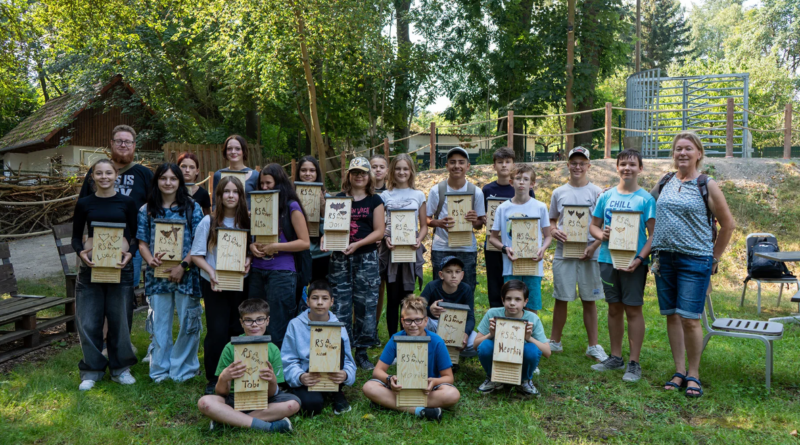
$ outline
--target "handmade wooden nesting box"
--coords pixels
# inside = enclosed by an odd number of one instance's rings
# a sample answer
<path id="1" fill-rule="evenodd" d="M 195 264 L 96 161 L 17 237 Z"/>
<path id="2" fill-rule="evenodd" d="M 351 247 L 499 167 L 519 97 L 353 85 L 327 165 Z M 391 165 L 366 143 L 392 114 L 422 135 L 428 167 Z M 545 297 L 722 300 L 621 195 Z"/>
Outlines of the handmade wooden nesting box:
<path id="1" fill-rule="evenodd" d="M 464 192 L 452 192 L 444 194 L 447 201 L 448 215 L 454 219 L 454 226 L 448 230 L 448 247 L 468 246 L 472 246 L 473 228 L 472 223 L 465 219 L 466 214 L 473 209 L 473 194 Z"/>
<path id="2" fill-rule="evenodd" d="M 246 181 L 248 177 L 248 173 L 252 174 L 256 174 L 259 172 L 249 172 L 239 171 L 227 169 L 220 169 L 220 179 L 230 176 L 236 177 L 241 183 L 244 188 Z"/>
<path id="3" fill-rule="evenodd" d="M 504 202 L 511 198 L 494 197 L 490 197 L 487 201 L 486 218 L 487 216 L 486 231 L 486 239 L 488 240 L 492 229 L 495 217 L 495 213 L 498 207 Z M 486 251 L 501 251 L 488 242 L 486 244 Z"/>
<path id="4" fill-rule="evenodd" d="M 320 373 L 320 381 L 308 390 L 314 392 L 337 392 L 339 389 L 339 385 L 332 382 L 328 376 L 328 373 L 337 372 L 341 370 L 341 363 L 343 351 L 343 346 L 341 338 L 341 330 L 346 324 L 339 322 L 313 322 L 309 321 L 309 326 L 311 330 L 310 343 L 310 352 L 309 373 Z"/>
<path id="5" fill-rule="evenodd" d="M 393 336 L 397 349 L 397 382 L 403 388 L 396 397 L 396 407 L 411 406 L 415 407 L 427 405 L 427 396 L 423 391 L 428 387 L 428 345 L 430 341 L 430 336 Z"/>
<path id="6" fill-rule="evenodd" d="M 222 290 L 235 291 L 243 291 L 248 231 L 243 229 L 222 228 L 218 228 L 217 233 L 216 276 L 218 283 L 217 288 Z"/>
<path id="7" fill-rule="evenodd" d="M 319 237 L 319 227 L 321 212 L 320 203 L 323 183 L 295 182 L 295 189 L 305 212 L 310 237 Z"/>
<path id="8" fill-rule="evenodd" d="M 469 306 L 460 304 L 450 303 L 439 301 L 439 306 L 447 310 L 439 316 L 439 323 L 437 328 L 437 332 L 444 341 L 453 364 L 458 364 L 465 331 L 465 327 L 469 310 Z"/>
<path id="9" fill-rule="evenodd" d="M 279 243 L 279 190 L 271 190 L 269 191 L 254 191 L 250 193 L 251 229 L 251 235 L 255 236 L 256 243 L 262 244 Z"/>
<path id="10" fill-rule="evenodd" d="M 513 263 L 513 274 L 525 276 L 536 275 L 538 268 L 538 261 L 534 261 L 537 255 L 539 248 L 539 218 L 523 217 L 513 217 L 508 219 L 511 226 L 512 249 L 517 258 Z"/>
<path id="11" fill-rule="evenodd" d="M 233 380 L 234 402 L 234 409 L 240 411 L 259 410 L 268 408 L 268 392 L 269 386 L 268 382 L 260 378 L 260 369 L 268 368 L 269 356 L 269 345 L 272 336 L 266 335 L 264 336 L 243 336 L 231 337 L 231 342 L 234 348 L 234 360 L 241 360 L 246 367 L 244 376 Z"/>
<path id="12" fill-rule="evenodd" d="M 563 258 L 582 258 L 588 243 L 589 229 L 591 222 L 590 206 L 568 205 L 564 205 L 562 220 L 563 229 L 567 236 L 567 241 L 563 243 Z"/>
<path id="13" fill-rule="evenodd" d="M 492 382 L 516 385 L 520 385 L 521 383 L 523 356 L 525 343 L 526 321 L 516 318 L 496 317 L 495 320 L 496 325 L 494 343 L 492 372 L 491 379 Z"/>
<path id="14" fill-rule="evenodd" d="M 324 222 L 324 248 L 330 251 L 345 251 L 349 245 L 351 216 L 351 212 L 353 197 L 331 197 L 326 199 Z"/>
<path id="15" fill-rule="evenodd" d="M 638 245 L 639 227 L 642 212 L 612 210 L 611 225 L 610 223 L 611 231 L 609 238 L 608 245 L 614 268 L 619 269 L 629 268 L 638 252 Z"/>
<path id="16" fill-rule="evenodd" d="M 391 210 L 390 215 L 391 242 L 396 247 L 391 253 L 391 263 L 416 263 L 416 249 L 414 246 L 416 243 L 417 223 L 416 210 Z"/>
<path id="17" fill-rule="evenodd" d="M 180 264 L 183 259 L 183 245 L 186 220 L 182 219 L 155 219 L 155 230 L 154 255 L 165 254 L 161 258 L 162 265 L 157 267 L 154 272 L 154 276 L 158 278 L 169 278 L 169 269 Z"/>
<path id="18" fill-rule="evenodd" d="M 124 235 L 125 223 L 118 223 L 92 222 L 91 225 L 93 229 L 92 252 L 92 261 L 95 265 L 91 271 L 91 283 L 120 283 L 121 275 L 121 269 L 117 268 L 117 264 L 122 261 L 122 250 Z"/>

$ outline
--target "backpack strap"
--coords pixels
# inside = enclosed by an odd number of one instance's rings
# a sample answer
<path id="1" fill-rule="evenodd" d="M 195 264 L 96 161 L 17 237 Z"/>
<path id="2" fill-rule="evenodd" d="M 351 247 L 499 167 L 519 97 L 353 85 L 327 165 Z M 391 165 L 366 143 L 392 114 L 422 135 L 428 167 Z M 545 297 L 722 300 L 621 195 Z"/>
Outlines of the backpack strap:
<path id="1" fill-rule="evenodd" d="M 710 208 L 709 203 L 709 198 L 708 185 L 709 177 L 704 174 L 700 174 L 697 179 L 697 184 L 703 200 L 706 207 L 707 213 L 707 217 L 710 225 L 714 224 L 713 220 L 714 216 Z"/>
<path id="2" fill-rule="evenodd" d="M 434 215 L 434 219 L 439 219 L 445 200 L 445 196 L 447 188 L 447 180 L 444 180 L 437 184 L 438 190 L 439 200 L 437 205 L 437 209 Z M 472 205 L 472 209 L 475 210 L 475 201 L 476 187 L 472 182 L 467 181 L 467 193 L 469 193 L 473 196 Z"/>
<path id="3" fill-rule="evenodd" d="M 676 172 L 668 172 L 660 179 L 656 186 L 651 193 L 653 196 L 657 201 L 664 186 L 675 176 Z"/>

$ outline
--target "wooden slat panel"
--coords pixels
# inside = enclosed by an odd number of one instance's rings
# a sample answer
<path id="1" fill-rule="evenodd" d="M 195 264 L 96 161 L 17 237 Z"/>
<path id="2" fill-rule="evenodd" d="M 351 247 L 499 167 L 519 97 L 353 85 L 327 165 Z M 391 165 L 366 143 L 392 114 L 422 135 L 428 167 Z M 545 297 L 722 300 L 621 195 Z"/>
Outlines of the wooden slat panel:
<path id="1" fill-rule="evenodd" d="M 54 236 L 59 239 L 70 238 L 72 237 L 73 223 L 68 223 L 57 225 L 53 227 Z"/>
<path id="2" fill-rule="evenodd" d="M 31 347 L 19 349 L 15 349 L 0 355 L 0 363 L 4 362 L 28 353 L 41 348 L 49 346 L 52 342 L 57 341 L 70 335 L 67 331 L 62 333 L 45 336 L 41 338 L 42 341 L 39 345 Z"/>
<path id="3" fill-rule="evenodd" d="M 0 243 L 0 259 L 6 259 L 10 258 L 10 249 L 9 244 L 4 242 L 5 243 Z"/>
<path id="4" fill-rule="evenodd" d="M 9 320 L 20 316 L 20 312 L 27 311 L 28 314 L 36 313 L 42 310 L 52 307 L 69 303 L 73 301 L 72 299 L 53 297 L 48 297 L 45 302 L 42 302 L 43 299 L 32 300 L 30 307 L 18 308 L 13 314 L 4 314 L 0 315 L 0 324 L 4 324 Z"/>
<path id="5" fill-rule="evenodd" d="M 26 313 L 25 308 L 31 307 L 41 303 L 46 303 L 50 301 L 54 298 L 61 298 L 59 297 L 43 297 L 39 298 L 23 297 L 14 297 L 12 298 L 0 301 L 0 313 L 5 314 L 9 314 L 21 311 L 19 315 Z"/>

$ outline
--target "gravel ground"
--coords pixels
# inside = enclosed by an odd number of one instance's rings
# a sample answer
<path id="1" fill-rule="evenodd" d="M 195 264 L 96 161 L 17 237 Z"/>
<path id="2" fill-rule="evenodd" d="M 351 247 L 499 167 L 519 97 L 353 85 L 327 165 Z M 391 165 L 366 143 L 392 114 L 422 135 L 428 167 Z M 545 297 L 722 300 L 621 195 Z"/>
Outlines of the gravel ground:
<path id="1" fill-rule="evenodd" d="M 18 239 L 10 242 L 11 259 L 17 279 L 24 279 L 43 278 L 56 275 L 63 275 L 62 268 L 53 236 L 51 235 L 44 235 L 25 239 Z M 76 263 L 76 254 L 71 254 L 67 256 L 68 263 L 73 267 Z M 62 243 L 68 242 L 68 240 L 63 240 Z"/>

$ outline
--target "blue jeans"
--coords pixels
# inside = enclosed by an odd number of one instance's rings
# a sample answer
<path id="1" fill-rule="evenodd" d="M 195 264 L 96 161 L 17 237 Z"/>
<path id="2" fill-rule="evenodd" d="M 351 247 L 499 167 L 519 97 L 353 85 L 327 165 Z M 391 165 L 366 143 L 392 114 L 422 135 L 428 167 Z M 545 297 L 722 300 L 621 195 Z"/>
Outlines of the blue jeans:
<path id="1" fill-rule="evenodd" d="M 542 353 L 540 349 L 533 343 L 526 342 L 524 347 L 522 369 L 522 381 L 531 380 L 534 372 L 538 366 Z M 486 339 L 478 346 L 478 354 L 479 360 L 487 375 L 487 378 L 491 378 L 493 360 L 494 340 Z"/>
<path id="2" fill-rule="evenodd" d="M 542 304 L 541 285 L 543 276 L 524 276 L 508 275 L 503 277 L 503 282 L 505 283 L 511 280 L 518 280 L 523 282 L 528 288 L 528 301 L 525 308 L 532 311 L 538 311 L 542 309 Z"/>
<path id="3" fill-rule="evenodd" d="M 663 316 L 677 314 L 686 319 L 699 319 L 704 311 L 705 301 L 713 266 L 713 256 L 695 256 L 665 251 L 657 251 L 654 257 L 658 266 L 654 268 L 660 312 Z"/>
<path id="4" fill-rule="evenodd" d="M 258 298 L 268 302 L 270 310 L 270 318 L 267 332 L 271 335 L 271 340 L 278 348 L 282 348 L 282 344 L 289 323 L 297 314 L 296 288 L 297 282 L 297 272 L 282 270 L 266 270 L 251 268 L 249 276 L 249 298 Z"/>
<path id="5" fill-rule="evenodd" d="M 181 382 L 193 378 L 198 372 L 200 365 L 198 356 L 199 342 L 202 329 L 202 317 L 203 309 L 200 303 L 200 299 L 181 293 L 174 292 L 162 294 L 155 294 L 150 296 L 150 306 L 153 312 L 153 328 L 152 355 L 150 365 L 150 377 L 157 383 L 169 378 L 177 382 Z M 180 327 L 177 337 L 173 345 L 173 325 L 174 313 L 176 308 Z"/>
<path id="6" fill-rule="evenodd" d="M 141 267 L 143 261 L 139 251 L 137 250 L 136 254 L 132 257 L 133 269 L 133 288 L 138 287 L 141 277 Z"/>
<path id="7" fill-rule="evenodd" d="M 473 299 L 474 297 L 477 285 L 477 275 L 476 271 L 477 257 L 477 252 L 438 251 L 434 250 L 431 250 L 431 259 L 433 270 L 433 280 L 440 279 L 438 274 L 441 270 L 441 263 L 444 258 L 448 256 L 453 256 L 464 262 L 464 278 L 461 280 L 472 287 Z"/>

